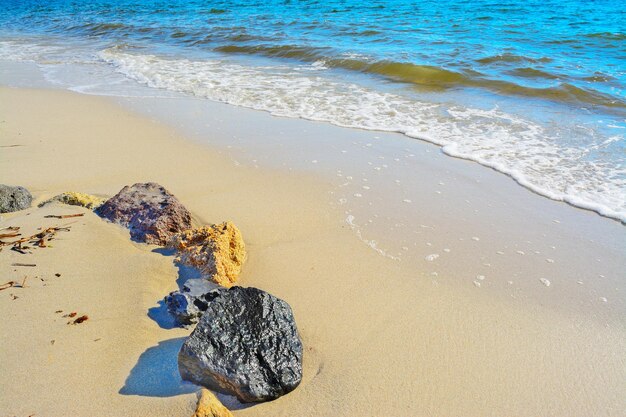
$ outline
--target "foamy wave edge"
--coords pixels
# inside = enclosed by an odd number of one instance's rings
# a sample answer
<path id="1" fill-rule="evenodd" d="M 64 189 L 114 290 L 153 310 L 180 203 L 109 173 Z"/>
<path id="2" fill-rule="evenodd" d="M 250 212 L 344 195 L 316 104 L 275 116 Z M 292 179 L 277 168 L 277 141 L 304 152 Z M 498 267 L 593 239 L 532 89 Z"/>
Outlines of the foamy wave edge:
<path id="1" fill-rule="evenodd" d="M 366 130 L 399 133 L 412 138 L 425 141 L 439 146 L 446 155 L 462 159 L 473 161 L 509 176 L 519 184 L 535 193 L 553 200 L 564 202 L 582 209 L 593 211 L 605 217 L 615 219 L 626 225 L 626 211 L 619 211 L 600 203 L 593 202 L 576 195 L 556 192 L 536 184 L 521 172 L 510 168 L 498 161 L 490 161 L 475 154 L 458 151 L 458 143 L 450 142 L 432 135 L 417 133 L 406 127 L 398 126 L 392 128 L 380 125 L 374 126 L 368 126 L 367 124 L 345 123 L 339 120 L 314 114 L 305 114 L 301 112 L 286 112 L 282 109 L 276 108 L 270 108 L 262 103 L 243 102 L 226 97 L 218 97 L 196 89 L 192 89 L 166 81 L 161 77 L 157 79 L 152 79 L 127 63 L 127 59 L 144 59 L 155 62 L 168 60 L 149 55 L 131 55 L 116 51 L 114 47 L 100 52 L 98 56 L 107 63 L 114 66 L 116 71 L 133 80 L 152 88 L 163 89 L 190 94 L 214 101 L 256 110 L 264 111 L 275 116 L 294 118 L 330 123 L 336 126 Z M 188 63 L 194 62 L 182 59 Z"/>

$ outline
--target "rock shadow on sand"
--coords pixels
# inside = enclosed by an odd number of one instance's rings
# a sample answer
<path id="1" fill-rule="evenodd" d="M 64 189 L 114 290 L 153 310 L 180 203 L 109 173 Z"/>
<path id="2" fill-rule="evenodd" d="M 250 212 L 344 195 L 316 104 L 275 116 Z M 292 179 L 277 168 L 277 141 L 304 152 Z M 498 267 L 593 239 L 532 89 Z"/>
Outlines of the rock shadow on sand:
<path id="1" fill-rule="evenodd" d="M 178 276 L 176 282 L 179 288 L 182 288 L 186 281 L 193 279 L 198 279 L 203 277 L 201 271 L 194 267 L 188 266 L 174 261 L 176 253 L 175 249 L 165 248 L 157 248 L 152 250 L 153 253 L 157 253 L 163 256 L 171 257 L 173 262 L 175 266 L 178 270 Z"/>
<path id="2" fill-rule="evenodd" d="M 178 353 L 186 338 L 180 337 L 159 342 L 157 346 L 150 347 L 141 354 L 136 364 L 131 371 L 119 393 L 123 395 L 134 395 L 152 397 L 171 397 L 186 394 L 197 393 L 201 387 L 181 379 L 178 368 Z M 215 393 L 221 402 L 230 410 L 239 410 L 252 407 L 257 403 L 242 403 L 234 396 L 219 393 Z"/>
<path id="3" fill-rule="evenodd" d="M 150 347 L 141 354 L 136 364 L 131 371 L 119 393 L 123 395 L 133 395 L 153 397 L 169 397 L 196 392 L 200 388 L 195 385 L 182 380 L 178 370 L 178 353 L 185 340 L 184 336 L 159 342 L 157 346 Z"/>
<path id="4" fill-rule="evenodd" d="M 170 329 L 180 327 L 173 317 L 168 311 L 163 298 L 157 302 L 157 306 L 149 308 L 148 312 L 148 316 L 159 325 L 162 329 Z M 178 270 L 178 276 L 176 280 L 179 290 L 189 279 L 201 279 L 202 277 L 201 273 L 197 268 L 191 267 L 177 263 L 174 263 Z M 158 248 L 151 251 L 162 255 L 170 257 L 174 260 L 175 250 L 167 248 Z"/>
<path id="5" fill-rule="evenodd" d="M 148 317 L 154 321 L 163 329 L 172 329 L 180 326 L 176 322 L 175 318 L 169 313 L 166 305 L 164 300 L 159 300 L 156 306 L 148 309 Z"/>

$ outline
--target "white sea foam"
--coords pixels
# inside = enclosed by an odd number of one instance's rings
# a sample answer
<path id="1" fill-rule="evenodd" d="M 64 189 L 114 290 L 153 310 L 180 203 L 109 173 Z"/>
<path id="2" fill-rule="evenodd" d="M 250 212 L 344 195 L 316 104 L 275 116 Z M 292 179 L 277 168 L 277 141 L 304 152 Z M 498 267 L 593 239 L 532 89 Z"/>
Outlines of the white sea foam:
<path id="1" fill-rule="evenodd" d="M 354 215 L 348 214 L 345 221 L 356 234 L 359 239 L 376 252 L 383 256 L 393 260 L 400 260 L 401 257 L 395 256 L 380 248 L 375 240 L 368 239 L 364 237 L 359 226 L 356 224 Z"/>
<path id="2" fill-rule="evenodd" d="M 151 55 L 136 55 L 112 49 L 101 52 L 100 57 L 126 76 L 152 87 L 167 89 L 188 93 L 218 101 L 267 111 L 276 115 L 328 122 L 347 127 L 399 132 L 441 145 L 444 152 L 452 156 L 470 159 L 508 174 L 522 185 L 550 198 L 563 201 L 626 222 L 626 170 L 620 165 L 613 166 L 609 163 L 583 159 L 588 150 L 557 142 L 541 125 L 495 109 L 484 110 L 453 106 L 444 109 L 441 105 L 416 101 L 402 96 L 373 90 L 354 84 L 339 83 L 327 78 L 286 71 L 283 66 L 274 68 L 245 66 L 218 60 L 195 61 L 184 59 L 167 59 Z"/>
<path id="3" fill-rule="evenodd" d="M 626 222 L 626 168 L 621 162 L 589 156 L 593 152 L 624 142 L 624 136 L 617 135 L 607 138 L 588 129 L 586 141 L 564 141 L 568 131 L 555 129 L 494 108 L 489 110 L 447 104 L 429 103 L 320 75 L 325 70 L 322 62 L 314 64 L 315 71 L 299 71 L 287 65 L 256 67 L 219 59 L 194 60 L 135 53 L 119 48 L 108 48 L 96 54 L 84 54 L 84 61 L 90 64 L 108 64 L 113 70 L 129 79 L 154 88 L 185 93 L 221 102 L 270 112 L 275 115 L 327 122 L 346 127 L 397 132 L 440 145 L 446 154 L 474 161 L 507 174 L 520 184 L 540 194 Z M 66 57 L 76 57 L 75 51 L 52 44 L 38 45 L 14 41 L 0 41 L 0 59 L 33 60 L 42 65 L 74 62 Z"/>
<path id="4" fill-rule="evenodd" d="M 0 42 L 0 59 L 16 61 L 27 61 L 38 62 L 44 64 L 50 64 L 68 62 L 67 49 L 59 45 L 51 44 L 44 45 L 40 44 L 15 40 L 4 40 Z M 83 60 L 75 60 L 75 62 L 83 62 Z"/>

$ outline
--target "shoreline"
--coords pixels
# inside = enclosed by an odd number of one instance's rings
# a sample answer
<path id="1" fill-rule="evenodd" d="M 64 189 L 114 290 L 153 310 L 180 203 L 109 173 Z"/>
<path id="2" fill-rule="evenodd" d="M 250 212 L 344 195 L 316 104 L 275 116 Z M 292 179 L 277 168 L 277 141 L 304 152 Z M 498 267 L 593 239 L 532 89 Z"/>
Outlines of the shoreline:
<path id="1" fill-rule="evenodd" d="M 389 131 L 373 128 L 339 125 L 329 121 L 310 119 L 302 117 L 284 116 L 272 113 L 271 111 L 221 102 L 194 96 L 172 97 L 127 97 L 111 96 L 118 103 L 127 107 L 132 111 L 144 114 L 152 118 L 151 111 L 146 112 L 142 107 L 141 101 L 149 100 L 178 101 L 184 102 L 197 101 L 213 106 L 237 107 L 243 112 L 264 113 L 268 118 L 291 119 L 306 123 L 319 124 L 328 124 L 339 129 L 346 129 L 350 131 L 361 131 L 371 134 L 376 140 L 383 136 L 396 136 L 404 140 L 414 140 L 428 146 L 432 146 L 437 150 L 449 157 L 475 163 L 500 175 L 504 175 L 521 187 L 540 197 L 548 199 L 558 203 L 564 203 L 575 209 L 587 211 L 626 226 L 626 218 L 613 210 L 586 202 L 575 196 L 558 196 L 547 190 L 533 184 L 515 172 L 506 170 L 500 166 L 470 155 L 461 154 L 452 149 L 457 147 L 453 144 L 446 144 L 436 139 L 423 136 L 412 136 L 402 131 Z M 159 121 L 168 120 L 169 124 L 173 124 L 171 115 L 159 114 Z M 104 97 L 100 94 L 83 92 L 79 90 L 69 89 L 80 94 L 92 95 L 98 97 Z M 194 136 L 203 136 L 197 132 L 194 133 L 185 127 L 179 127 Z M 202 142 L 200 138 L 195 139 Z"/>
<path id="2" fill-rule="evenodd" d="M 560 304 L 547 298 L 539 279 L 555 273 L 564 279 L 568 291 L 557 296 L 567 300 L 571 313 L 581 309 L 596 314 L 597 304 L 580 298 L 578 279 L 596 281 L 594 291 L 610 291 L 616 302 L 613 318 L 618 319 L 626 305 L 619 270 L 626 259 L 619 247 L 626 239 L 622 224 L 593 212 L 540 196 L 501 173 L 464 159 L 449 158 L 436 145 L 418 140 L 409 140 L 401 134 L 343 128 L 324 123 L 288 118 L 277 118 L 265 112 L 192 98 L 112 98 L 115 102 L 158 123 L 164 123 L 204 146 L 209 146 L 232 159 L 235 165 L 274 169 L 285 174 L 302 173 L 320 178 L 329 183 L 329 204 L 339 211 L 342 223 L 352 228 L 355 236 L 374 250 L 392 259 L 399 258 L 415 269 L 421 278 L 432 279 L 432 273 L 454 277 L 467 268 L 465 285 L 471 285 L 475 276 L 497 274 L 500 278 L 513 271 L 514 286 L 521 285 L 528 301 L 556 306 Z M 515 295 L 506 279 L 492 284 L 505 300 Z M 595 267 L 576 255 L 580 250 L 596 262 Z M 534 281 L 518 281 L 519 271 L 534 277 Z M 600 275 L 612 278 L 603 283 L 593 279 Z M 432 254 L 440 256 L 434 263 L 424 259 Z M 580 278 L 570 280 L 565 271 L 570 274 Z"/>
<path id="3" fill-rule="evenodd" d="M 537 106 L 544 112 L 551 111 L 549 105 L 529 102 L 509 113 L 495 102 L 490 106 L 468 107 L 471 99 L 451 96 L 442 102 L 434 101 L 435 107 L 451 102 L 464 103 L 462 107 L 436 111 L 424 111 L 434 103 L 415 101 L 413 111 L 420 116 L 406 124 L 407 120 L 397 120 L 397 124 L 387 125 L 379 120 L 361 115 L 364 119 L 359 121 L 360 117 L 343 114 L 336 116 L 325 107 L 315 112 L 302 112 L 292 109 L 273 108 L 266 103 L 239 101 L 236 95 L 231 97 L 223 91 L 213 97 L 208 90 L 196 90 L 181 79 L 168 79 L 168 72 L 150 82 L 150 73 L 143 74 L 140 69 L 125 68 L 124 59 L 116 64 L 101 56 L 99 61 L 90 62 L 98 65 L 109 62 L 96 76 L 77 64 L 64 67 L 63 71 L 71 75 L 59 78 L 58 71 L 31 61 L 9 61 L 0 58 L 0 68 L 9 68 L 5 81 L 16 86 L 33 87 L 33 80 L 38 80 L 34 85 L 44 88 L 56 86 L 83 94 L 133 99 L 133 95 L 173 99 L 211 101 L 217 104 L 237 107 L 243 110 L 264 112 L 273 117 L 285 117 L 313 123 L 327 123 L 340 128 L 364 130 L 374 134 L 397 135 L 435 145 L 446 155 L 470 161 L 509 177 L 519 185 L 543 197 L 581 209 L 588 210 L 626 225 L 626 215 L 622 209 L 624 197 L 617 182 L 612 181 L 622 175 L 619 166 L 613 167 L 611 177 L 587 160 L 587 152 L 565 147 L 561 149 L 554 143 L 556 139 L 537 113 Z M 469 122 L 462 117 L 455 123 L 440 117 L 437 112 L 465 113 L 488 120 Z M 613 126 L 606 134 L 606 140 L 590 147 L 598 150 L 613 142 L 619 135 L 618 126 Z M 574 108 L 566 108 L 559 111 L 561 121 L 573 116 Z M 393 90 L 381 90 L 380 101 L 393 94 Z M 365 86 L 357 83 L 353 87 L 364 88 L 357 95 L 372 93 Z M 387 102 L 389 114 L 395 115 L 399 110 Z M 542 171 L 550 181 L 544 183 L 535 171 Z M 207 85 L 220 85 L 221 80 L 205 79 Z M 463 137 L 481 136 L 477 142 L 470 139 L 458 140 L 461 132 Z M 538 150 L 532 147 L 545 136 L 546 140 Z M 559 160 L 560 153 L 571 154 L 569 159 Z M 363 107 L 375 107 L 376 103 L 360 103 Z M 566 165 L 575 171 L 560 170 L 560 165 Z M 73 76 L 83 81 L 75 85 L 71 80 Z M 581 126 L 589 125 L 590 120 L 581 119 Z M 505 126 L 509 124 L 514 131 L 509 132 Z M 586 173 L 591 173 L 592 177 L 584 179 Z M 29 73 L 22 80 L 22 73 Z M 532 162 L 525 159 L 533 156 Z M 579 129 L 578 125 L 568 129 Z M 573 169 L 585 165 L 584 169 Z"/>
<path id="4" fill-rule="evenodd" d="M 301 387 L 276 401 L 236 410 L 234 415 L 390 415 L 616 415 L 626 405 L 620 383 L 626 374 L 623 316 L 625 287 L 618 274 L 626 262 L 619 243 L 624 241 L 624 227 L 594 214 L 541 198 L 470 162 L 448 158 L 423 143 L 407 143 L 394 134 L 375 142 L 383 133 L 352 130 L 182 99 L 153 100 L 92 97 L 62 91 L 1 88 L 2 147 L 20 142 L 26 146 L 3 149 L 0 160 L 3 182 L 29 187 L 37 203 L 57 193 L 70 190 L 112 196 L 121 186 L 144 180 L 160 182 L 205 223 L 233 220 L 241 228 L 250 256 L 239 283 L 272 292 L 292 305 L 305 345 L 305 373 Z M 94 402 L 100 404 L 97 415 L 191 415 L 196 396 L 174 384 L 167 396 L 137 388 L 130 396 L 121 392 L 138 364 L 173 353 L 177 342 L 167 342 L 186 334 L 182 329 L 162 329 L 146 312 L 175 287 L 178 274 L 171 260 L 148 247 L 127 242 L 126 232 L 89 214 L 48 253 L 37 253 L 37 273 L 43 276 L 62 266 L 71 277 L 12 301 L 0 292 L 0 312 L 11 319 L 0 326 L 10 343 L 2 346 L 4 384 L 0 412 L 54 415 L 93 415 Z M 78 297 L 95 320 L 81 329 L 53 328 L 71 343 L 50 343 L 43 337 L 56 303 Z M 94 359 L 89 349 L 75 349 L 94 331 L 106 344 L 89 375 L 78 371 L 81 361 Z M 27 224 L 34 228 L 49 210 L 35 209 L 3 216 L 2 225 Z M 390 253 L 405 252 L 397 262 L 372 251 L 371 242 Z M 32 363 L 20 363 L 21 349 L 34 352 Z M 42 336 L 31 347 L 24 326 Z M 62 358 L 75 354 L 75 361 L 64 373 Z M 92 376 L 108 371 L 115 375 L 103 383 Z M 0 272 L 13 277 L 14 270 L 3 261 Z M 50 390 L 60 372 L 65 385 Z M 54 207 L 55 212 L 77 212 L 75 207 Z M 548 275 L 552 285 L 546 288 L 538 279 Z M 125 268 L 132 270 L 133 284 L 129 286 Z M 352 215 L 360 235 L 346 221 Z M 122 294 L 130 291 L 116 303 L 104 302 Z M 4 253 L 0 257 L 12 260 L 21 255 Z M 69 253 L 83 260 L 68 264 Z M 401 164 L 392 166 L 393 157 L 401 155 Z M 120 275 L 107 278 L 110 268 Z M 34 387 L 25 374 L 39 381 Z M 120 255 L 127 263 L 115 266 Z M 414 179 L 400 174 L 414 171 Z M 395 247 L 415 243 L 407 250 Z"/>

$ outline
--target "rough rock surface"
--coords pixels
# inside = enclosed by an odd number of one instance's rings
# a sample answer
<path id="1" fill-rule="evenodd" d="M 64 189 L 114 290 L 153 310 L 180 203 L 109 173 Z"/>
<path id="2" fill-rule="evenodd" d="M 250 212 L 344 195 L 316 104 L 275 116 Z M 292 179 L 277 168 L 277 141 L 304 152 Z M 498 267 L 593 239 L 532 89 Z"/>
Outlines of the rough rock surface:
<path id="1" fill-rule="evenodd" d="M 38 207 L 42 207 L 48 204 L 57 202 L 64 204 L 84 207 L 90 209 L 96 209 L 102 205 L 106 200 L 102 198 L 95 196 L 83 193 L 75 192 L 69 191 L 71 192 L 65 192 L 49 199 L 39 204 Z"/>
<path id="2" fill-rule="evenodd" d="M 180 291 L 171 292 L 164 300 L 168 310 L 180 325 L 187 325 L 196 323 L 208 307 L 209 302 L 218 296 L 219 292 L 224 290 L 224 288 L 204 279 L 189 279 L 182 287 Z"/>
<path id="3" fill-rule="evenodd" d="M 257 402 L 275 399 L 295 389 L 302 379 L 302 345 L 290 306 L 284 301 L 256 288 L 244 288 L 236 286 L 222 292 L 214 299 L 208 303 L 208 307 L 195 329 L 182 346 L 178 358 L 179 371 L 183 379 L 210 389 L 237 396 L 242 402 Z"/>
<path id="4" fill-rule="evenodd" d="M 28 190 L 20 186 L 11 186 L 0 184 L 0 213 L 5 213 L 23 210 L 30 207 L 32 202 L 32 196 Z"/>
<path id="5" fill-rule="evenodd" d="M 178 251 L 177 261 L 186 265 L 198 268 L 203 277 L 228 288 L 235 283 L 241 271 L 241 268 L 246 256 L 245 246 L 239 229 L 231 222 L 225 222 L 220 224 L 206 226 L 199 228 L 185 231 L 174 236 L 168 244 Z"/>
<path id="6" fill-rule="evenodd" d="M 201 389 L 200 396 L 197 405 L 196 410 L 192 417 L 234 417 L 232 413 L 225 407 L 213 393 L 206 389 Z"/>
<path id="7" fill-rule="evenodd" d="M 155 183 L 138 183 L 131 186 L 126 186 L 116 195 L 110 199 L 95 211 L 98 215 L 113 222 L 127 227 L 130 231 L 131 238 L 135 241 L 163 245 L 175 234 L 187 229 L 191 228 L 191 214 L 172 194 L 163 187 Z"/>

